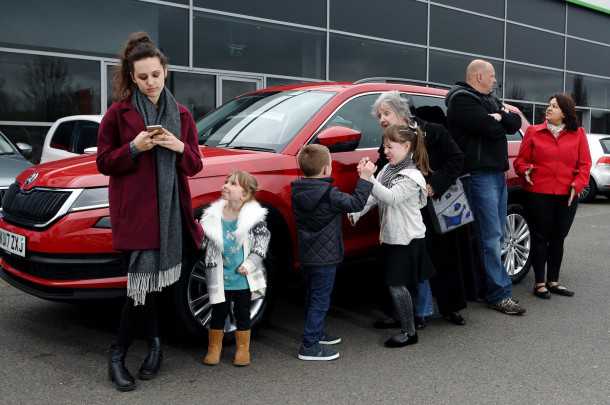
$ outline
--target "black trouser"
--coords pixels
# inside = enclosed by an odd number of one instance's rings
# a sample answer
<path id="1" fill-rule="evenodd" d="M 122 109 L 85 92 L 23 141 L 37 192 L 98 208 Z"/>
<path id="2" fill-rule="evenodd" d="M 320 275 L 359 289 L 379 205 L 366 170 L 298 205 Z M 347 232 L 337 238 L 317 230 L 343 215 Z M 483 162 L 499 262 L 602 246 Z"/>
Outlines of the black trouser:
<path id="1" fill-rule="evenodd" d="M 570 206 L 567 205 L 568 195 L 553 195 L 534 193 L 528 193 L 527 210 L 531 227 L 532 241 L 532 263 L 534 270 L 536 283 L 553 282 L 558 282 L 564 247 L 564 240 L 568 234 L 574 219 L 578 203 L 576 197 Z"/>
<path id="2" fill-rule="evenodd" d="M 422 210 L 422 214 L 426 228 L 426 247 L 435 268 L 436 272 L 430 280 L 432 294 L 436 298 L 439 310 L 442 315 L 446 315 L 453 312 L 458 312 L 466 307 L 466 294 L 464 285 L 463 268 L 463 259 L 461 254 L 459 237 L 464 237 L 465 233 L 463 228 L 459 228 L 445 234 L 440 234 L 436 233 L 431 223 L 428 211 L 426 207 Z M 462 252 L 466 255 L 470 252 Z"/>
<path id="3" fill-rule="evenodd" d="M 159 328 L 157 308 L 156 302 L 158 293 L 153 292 L 146 294 L 145 304 L 136 306 L 133 299 L 127 297 L 121 313 L 121 317 L 118 336 L 118 345 L 127 348 L 130 344 L 139 325 L 144 332 L 147 338 L 159 337 Z"/>
<path id="4" fill-rule="evenodd" d="M 235 317 L 237 329 L 241 331 L 249 330 L 251 325 L 250 311 L 251 299 L 251 293 L 249 289 L 244 289 L 242 290 L 225 290 L 225 300 L 224 302 L 212 305 L 212 314 L 210 326 L 213 329 L 224 329 L 225 321 L 231 309 L 230 303 L 233 303 L 233 313 Z"/>

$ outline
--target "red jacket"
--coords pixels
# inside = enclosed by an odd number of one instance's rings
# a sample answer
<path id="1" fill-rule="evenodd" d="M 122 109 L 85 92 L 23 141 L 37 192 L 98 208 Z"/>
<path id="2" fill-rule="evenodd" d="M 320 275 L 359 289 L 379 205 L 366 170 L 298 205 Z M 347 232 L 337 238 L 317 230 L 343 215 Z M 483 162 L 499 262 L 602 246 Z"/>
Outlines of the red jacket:
<path id="1" fill-rule="evenodd" d="M 97 168 L 101 173 L 110 176 L 109 185 L 109 199 L 112 230 L 113 248 L 117 250 L 142 250 L 159 248 L 159 221 L 156 176 L 156 162 L 151 151 L 142 152 L 134 159 L 130 155 L 129 144 L 140 132 L 145 130 L 145 123 L 129 100 L 113 103 L 102 119 L 98 134 Z M 194 219 L 187 176 L 191 176 L 203 169 L 196 127 L 190 112 L 184 106 L 179 105 L 181 124 L 181 139 L 185 146 L 183 154 L 177 154 L 176 165 L 178 180 L 180 205 L 183 221 L 183 232 L 190 235 L 195 246 L 199 246 L 202 239 L 202 231 Z"/>
<path id="2" fill-rule="evenodd" d="M 525 190 L 536 193 L 559 195 L 569 195 L 570 186 L 574 187 L 579 194 L 588 183 L 591 164 L 591 160 L 588 143 L 584 130 L 581 126 L 575 131 L 562 130 L 556 139 L 545 123 L 528 127 L 520 147 L 519 153 L 513 164 L 517 174 L 523 177 L 527 169 L 532 168 L 530 175 L 533 186 L 525 182 Z"/>

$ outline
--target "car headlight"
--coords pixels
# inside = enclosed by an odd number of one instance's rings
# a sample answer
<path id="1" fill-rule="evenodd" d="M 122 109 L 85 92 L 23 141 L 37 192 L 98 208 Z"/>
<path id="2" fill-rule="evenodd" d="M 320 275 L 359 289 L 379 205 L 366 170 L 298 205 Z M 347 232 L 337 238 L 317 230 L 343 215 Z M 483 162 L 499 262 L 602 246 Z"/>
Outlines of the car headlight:
<path id="1" fill-rule="evenodd" d="M 88 188 L 83 190 L 75 201 L 70 208 L 70 211 L 78 211 L 102 208 L 109 207 L 108 190 L 107 186 L 102 188 Z"/>

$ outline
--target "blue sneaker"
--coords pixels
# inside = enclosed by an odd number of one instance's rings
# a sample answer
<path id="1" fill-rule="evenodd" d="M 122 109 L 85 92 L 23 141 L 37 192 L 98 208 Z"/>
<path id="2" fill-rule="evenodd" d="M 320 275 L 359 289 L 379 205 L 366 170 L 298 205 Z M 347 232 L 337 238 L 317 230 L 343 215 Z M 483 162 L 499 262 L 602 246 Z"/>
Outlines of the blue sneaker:
<path id="1" fill-rule="evenodd" d="M 337 359 L 340 355 L 339 352 L 332 349 L 327 346 L 321 345 L 319 343 L 309 347 L 301 346 L 298 353 L 298 357 L 300 360 L 311 361 L 328 361 Z"/>
<path id="2" fill-rule="evenodd" d="M 318 344 L 325 345 L 333 345 L 341 343 L 342 339 L 340 337 L 336 336 L 326 333 L 324 333 L 320 339 Z"/>

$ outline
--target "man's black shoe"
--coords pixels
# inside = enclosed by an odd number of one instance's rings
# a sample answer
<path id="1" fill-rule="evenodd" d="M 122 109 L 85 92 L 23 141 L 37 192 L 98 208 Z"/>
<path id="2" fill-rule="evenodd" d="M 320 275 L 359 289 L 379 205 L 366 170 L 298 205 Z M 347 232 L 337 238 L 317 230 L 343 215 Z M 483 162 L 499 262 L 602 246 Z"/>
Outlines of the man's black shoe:
<path id="1" fill-rule="evenodd" d="M 451 312 L 443 315 L 443 318 L 449 322 L 458 325 L 462 326 L 466 324 L 466 322 L 464 318 L 457 312 Z"/>

